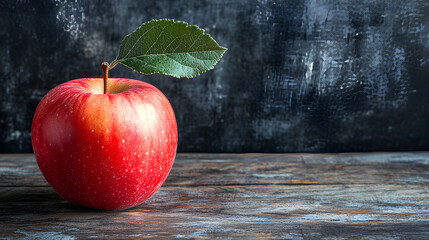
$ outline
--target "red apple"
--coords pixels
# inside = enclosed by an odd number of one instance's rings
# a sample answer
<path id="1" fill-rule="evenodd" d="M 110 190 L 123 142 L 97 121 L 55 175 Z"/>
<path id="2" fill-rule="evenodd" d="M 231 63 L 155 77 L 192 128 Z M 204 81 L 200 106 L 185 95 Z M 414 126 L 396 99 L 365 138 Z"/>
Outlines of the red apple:
<path id="1" fill-rule="evenodd" d="M 178 137 L 176 119 L 172 108 L 166 97 L 154 86 L 140 81 L 128 79 L 109 79 L 107 94 L 103 94 L 103 79 L 91 79 L 87 78 L 69 81 L 54 88 L 39 103 L 32 123 L 32 139 L 33 149 L 41 172 L 48 182 L 59 195 L 72 203 L 92 208 L 107 209 L 125 209 L 141 204 L 155 193 L 165 180 L 173 164 L 176 152 Z"/>

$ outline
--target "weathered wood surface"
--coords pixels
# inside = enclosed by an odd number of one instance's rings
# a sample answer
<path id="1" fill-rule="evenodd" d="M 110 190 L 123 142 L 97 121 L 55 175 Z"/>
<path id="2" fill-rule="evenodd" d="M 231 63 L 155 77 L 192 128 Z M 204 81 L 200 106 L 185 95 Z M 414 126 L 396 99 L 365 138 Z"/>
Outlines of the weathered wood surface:
<path id="1" fill-rule="evenodd" d="M 107 238 L 199 238 L 245 238 L 249 239 L 281 238 L 285 239 L 366 238 L 426 239 L 429 235 L 429 153 L 425 152 L 407 153 L 359 153 L 337 154 L 179 154 L 167 181 L 153 197 L 138 207 L 123 211 L 103 211 L 86 209 L 74 206 L 63 200 L 52 190 L 40 174 L 33 155 L 0 155 L 0 238 L 54 239 Z"/>

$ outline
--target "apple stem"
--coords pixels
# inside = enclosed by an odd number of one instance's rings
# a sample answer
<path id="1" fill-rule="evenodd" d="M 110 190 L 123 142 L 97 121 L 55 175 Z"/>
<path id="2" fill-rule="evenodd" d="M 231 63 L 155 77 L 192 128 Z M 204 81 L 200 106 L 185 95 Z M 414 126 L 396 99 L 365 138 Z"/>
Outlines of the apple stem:
<path id="1" fill-rule="evenodd" d="M 109 63 L 105 62 L 103 62 L 102 65 L 103 76 L 104 88 L 103 94 L 106 94 L 107 93 L 108 81 L 108 77 Z"/>

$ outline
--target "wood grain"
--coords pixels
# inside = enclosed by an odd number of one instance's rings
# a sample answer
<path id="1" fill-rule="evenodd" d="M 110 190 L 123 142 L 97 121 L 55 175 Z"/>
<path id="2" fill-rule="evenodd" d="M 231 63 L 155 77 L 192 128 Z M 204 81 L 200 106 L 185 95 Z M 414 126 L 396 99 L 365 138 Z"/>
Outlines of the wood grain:
<path id="1" fill-rule="evenodd" d="M 179 154 L 168 180 L 154 196 L 140 206 L 123 211 L 103 211 L 87 209 L 75 206 L 61 199 L 47 184 L 39 172 L 33 155 L 0 155 L 0 162 L 0 226 L 0 238 L 37 238 L 56 239 L 113 238 L 117 239 L 134 238 L 190 238 L 197 239 L 226 238 L 267 239 L 271 238 L 294 239 L 352 238 L 357 239 L 366 238 L 427 239 L 429 232 L 429 153 L 422 153 L 316 154 Z"/>
<path id="2" fill-rule="evenodd" d="M 425 152 L 418 153 L 382 153 L 306 154 L 179 154 L 176 159 L 172 170 L 164 186 L 215 185 L 243 185 L 256 184 L 260 185 L 287 184 L 291 185 L 320 184 L 390 184 L 429 183 L 427 175 L 429 171 L 429 153 Z M 14 155 L 0 155 L 0 175 L 1 181 L 0 186 L 49 186 L 41 174 L 36 163 L 34 156 L 26 154 Z"/>

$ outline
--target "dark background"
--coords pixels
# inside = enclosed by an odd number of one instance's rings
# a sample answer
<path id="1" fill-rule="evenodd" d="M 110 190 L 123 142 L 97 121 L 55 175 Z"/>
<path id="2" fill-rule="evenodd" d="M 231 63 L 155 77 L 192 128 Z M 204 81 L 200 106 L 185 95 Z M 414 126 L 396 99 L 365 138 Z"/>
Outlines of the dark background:
<path id="1" fill-rule="evenodd" d="M 180 79 L 159 75 L 140 75 L 120 65 L 110 72 L 110 77 L 126 77 L 146 81 L 158 87 L 169 99 L 175 111 L 179 129 L 179 152 L 321 152 L 411 150 L 429 150 L 429 3 L 425 1 L 226 1 L 219 0 L 201 1 L 66 1 L 8 1 L 0 0 L 0 77 L 2 89 L 0 96 L 0 152 L 32 152 L 30 132 L 32 118 L 38 102 L 51 88 L 69 80 L 84 77 L 101 77 L 101 62 L 114 60 L 122 38 L 143 23 L 152 19 L 171 18 L 198 25 L 212 35 L 220 45 L 229 49 L 215 69 L 193 79 Z"/>

